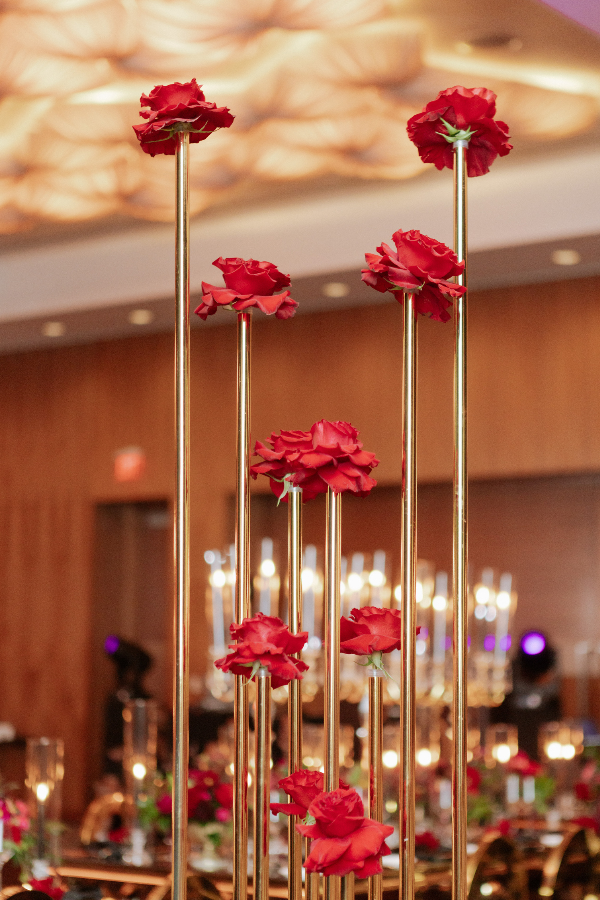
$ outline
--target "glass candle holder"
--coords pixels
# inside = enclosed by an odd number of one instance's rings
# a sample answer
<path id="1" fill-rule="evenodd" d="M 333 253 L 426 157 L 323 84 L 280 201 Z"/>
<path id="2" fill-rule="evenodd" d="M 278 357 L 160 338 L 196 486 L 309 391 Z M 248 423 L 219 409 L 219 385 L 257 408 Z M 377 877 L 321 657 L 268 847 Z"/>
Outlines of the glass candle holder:
<path id="1" fill-rule="evenodd" d="M 157 706 L 154 700 L 135 699 L 127 702 L 123 711 L 124 727 L 124 748 L 123 767 L 126 791 L 133 799 L 136 809 L 140 808 L 153 793 L 156 768 L 157 738 Z"/>
<path id="2" fill-rule="evenodd" d="M 506 765 L 518 752 L 518 732 L 516 726 L 505 724 L 495 724 L 488 727 L 486 731 L 485 762 L 488 767 L 493 767 L 499 764 L 502 766 Z"/>
<path id="3" fill-rule="evenodd" d="M 62 796 L 62 784 L 64 773 L 64 745 L 62 739 L 42 738 L 28 738 L 26 748 L 26 786 L 28 790 L 28 800 L 32 817 L 35 822 L 37 840 L 36 855 L 38 860 L 55 859 L 59 854 L 58 842 L 60 830 L 57 825 L 60 821 Z"/>

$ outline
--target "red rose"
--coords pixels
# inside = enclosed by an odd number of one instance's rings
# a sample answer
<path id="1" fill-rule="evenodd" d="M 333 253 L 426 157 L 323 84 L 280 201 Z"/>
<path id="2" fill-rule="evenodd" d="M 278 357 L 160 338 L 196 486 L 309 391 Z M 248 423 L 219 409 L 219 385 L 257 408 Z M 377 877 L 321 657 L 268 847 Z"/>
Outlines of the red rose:
<path id="1" fill-rule="evenodd" d="M 320 771 L 300 770 L 280 780 L 277 785 L 292 799 L 293 803 L 273 803 L 269 805 L 272 813 L 282 813 L 286 815 L 297 815 L 305 819 L 310 804 L 324 791 L 324 775 Z M 340 788 L 349 788 L 340 778 L 339 783 Z"/>
<path id="2" fill-rule="evenodd" d="M 220 806 L 228 810 L 233 809 L 233 785 L 230 783 L 222 783 L 215 788 L 214 795 L 217 802 Z"/>
<path id="3" fill-rule="evenodd" d="M 519 750 L 516 755 L 511 758 L 507 764 L 507 770 L 512 773 L 516 773 L 525 776 L 536 776 L 542 774 L 543 768 L 541 764 L 531 759 L 525 751 Z"/>
<path id="4" fill-rule="evenodd" d="M 428 831 L 415 834 L 415 848 L 431 851 L 435 850 L 440 846 L 440 842 L 432 832 Z"/>
<path id="5" fill-rule="evenodd" d="M 244 619 L 241 625 L 231 624 L 230 629 L 231 637 L 239 642 L 228 646 L 233 651 L 225 657 L 214 662 L 216 666 L 226 672 L 230 671 L 238 675 L 251 676 L 253 667 L 257 664 L 268 669 L 271 675 L 271 684 L 273 688 L 283 686 L 293 680 L 302 678 L 301 673 L 309 668 L 306 663 L 289 655 L 300 652 L 308 638 L 308 631 L 293 635 L 281 619 L 258 613 L 253 617 Z"/>
<path id="6" fill-rule="evenodd" d="M 214 103 L 206 101 L 205 96 L 194 78 L 190 83 L 175 83 L 168 85 L 158 85 L 147 95 L 142 95 L 140 102 L 143 107 L 149 107 L 150 111 L 142 110 L 139 114 L 148 122 L 133 127 L 143 151 L 153 156 L 157 154 L 174 155 L 177 145 L 177 133 L 183 131 L 189 132 L 191 144 L 204 140 L 217 129 L 230 126 L 235 118 L 226 107 L 218 108 Z"/>
<path id="7" fill-rule="evenodd" d="M 374 652 L 386 653 L 401 648 L 401 614 L 399 610 L 373 607 L 364 607 L 351 610 L 349 619 L 341 617 L 340 623 L 340 652 L 358 655 L 369 655 Z"/>
<path id="8" fill-rule="evenodd" d="M 395 253 L 386 243 L 376 248 L 379 255 L 365 253 L 368 268 L 362 270 L 362 280 L 379 292 L 391 291 L 401 303 L 404 291 L 411 292 L 413 305 L 416 313 L 427 315 L 432 319 L 444 322 L 451 318 L 447 310 L 452 304 L 451 298 L 465 294 L 466 288 L 446 280 L 463 272 L 465 264 L 459 261 L 453 251 L 445 245 L 415 230 L 405 232 L 397 231 L 392 237 L 397 249 Z"/>
<path id="9" fill-rule="evenodd" d="M 452 145 L 457 140 L 469 140 L 466 155 L 468 176 L 472 177 L 486 174 L 496 157 L 507 155 L 513 147 L 509 142 L 508 126 L 503 122 L 494 120 L 496 95 L 490 90 L 483 88 L 469 89 L 459 86 L 440 91 L 435 100 L 428 103 L 423 111 L 409 119 L 407 126 L 409 138 L 417 146 L 420 158 L 425 162 L 433 162 L 438 169 L 453 168 L 454 149 Z"/>
<path id="10" fill-rule="evenodd" d="M 574 785 L 574 792 L 577 799 L 581 801 L 590 801 L 592 797 L 591 789 L 589 783 L 580 781 Z"/>
<path id="11" fill-rule="evenodd" d="M 286 290 L 279 294 L 275 292 L 290 285 L 290 277 L 282 273 L 270 262 L 251 259 L 245 260 L 238 258 L 219 258 L 212 263 L 222 270 L 226 288 L 220 287 L 202 282 L 202 301 L 195 311 L 203 320 L 216 313 L 219 307 L 234 309 L 239 312 L 255 306 L 267 315 L 275 314 L 276 318 L 285 319 L 293 316 L 298 303 L 290 297 L 290 292 Z"/>
<path id="12" fill-rule="evenodd" d="M 297 825 L 296 830 L 303 835 L 312 838 L 310 852 L 305 862 L 307 872 L 320 872 L 326 875 L 344 875 L 354 872 L 360 879 L 382 872 L 381 857 L 390 852 L 384 840 L 393 833 L 393 828 L 364 817 L 363 803 L 354 789 L 339 789 L 319 795 L 310 805 L 308 812 L 316 821 L 311 825 Z"/>
<path id="13" fill-rule="evenodd" d="M 170 794 L 164 794 L 157 800 L 156 805 L 159 812 L 164 816 L 171 816 L 172 812 L 172 798 Z"/>
<path id="14" fill-rule="evenodd" d="M 481 780 L 481 774 L 479 770 L 472 766 L 467 766 L 467 794 L 476 794 L 478 793 Z"/>
<path id="15" fill-rule="evenodd" d="M 54 900 L 60 900 L 66 892 L 66 889 L 58 885 L 54 886 L 54 880 L 52 876 L 42 879 L 37 879 L 31 878 L 28 883 L 30 884 L 32 890 L 39 891 L 48 895 Z"/>
<path id="16" fill-rule="evenodd" d="M 214 786 L 219 784 L 219 774 L 210 770 L 202 770 L 190 769 L 188 773 L 188 781 L 191 785 L 206 788 L 213 788 Z"/>
<path id="17" fill-rule="evenodd" d="M 255 446 L 255 453 L 265 460 L 250 467 L 250 472 L 255 479 L 260 473 L 269 476 L 272 492 L 287 502 L 287 491 L 283 479 L 287 477 L 289 484 L 301 487 L 303 503 L 322 493 L 326 493 L 330 486 L 335 493 L 350 491 L 365 497 L 377 483 L 369 474 L 379 463 L 374 454 L 362 450 L 363 444 L 358 439 L 358 432 L 350 423 L 322 421 L 314 424 L 309 432 L 297 431 L 287 431 L 271 435 L 272 449 L 259 442 Z"/>

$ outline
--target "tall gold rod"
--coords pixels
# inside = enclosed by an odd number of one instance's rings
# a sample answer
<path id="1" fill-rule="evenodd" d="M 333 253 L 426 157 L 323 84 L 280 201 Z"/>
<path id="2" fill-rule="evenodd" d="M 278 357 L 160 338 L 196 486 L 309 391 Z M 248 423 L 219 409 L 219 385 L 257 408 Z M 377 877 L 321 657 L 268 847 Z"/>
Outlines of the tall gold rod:
<path id="1" fill-rule="evenodd" d="M 176 278 L 175 323 L 176 486 L 174 554 L 175 565 L 174 658 L 173 790 L 173 827 L 172 858 L 173 900 L 185 900 L 187 883 L 187 797 L 189 750 L 189 627 L 190 605 L 189 550 L 189 351 L 190 336 L 189 315 L 189 210 L 188 206 L 189 186 L 189 133 L 179 132 L 176 152 Z"/>
<path id="2" fill-rule="evenodd" d="M 236 508 L 236 532 L 235 536 L 236 556 L 235 620 L 238 624 L 250 615 L 249 507 L 250 414 L 250 378 L 251 312 L 238 313 L 237 417 Z M 248 682 L 244 676 L 235 676 L 234 715 L 235 748 L 234 753 L 234 796 L 233 819 L 234 841 L 233 876 L 233 900 L 246 900 L 248 893 L 248 810 L 247 805 L 248 781 L 249 707 Z"/>
<path id="3" fill-rule="evenodd" d="M 270 786 L 271 736 L 270 693 L 271 679 L 268 669 L 260 667 L 256 679 L 255 763 L 254 796 L 254 900 L 269 900 L 269 810 Z"/>
<path id="4" fill-rule="evenodd" d="M 301 580 L 302 558 L 302 488 L 293 486 L 288 493 L 288 564 L 289 628 L 292 634 L 298 634 L 302 629 L 302 593 Z M 298 678 L 289 683 L 288 692 L 289 736 L 288 759 L 289 775 L 302 769 L 302 715 L 301 682 Z M 289 900 L 302 900 L 302 839 L 295 829 L 298 817 L 290 814 L 288 821 L 288 866 Z"/>
<path id="5" fill-rule="evenodd" d="M 454 697 L 453 706 L 453 748 L 452 815 L 453 849 L 452 858 L 452 887 L 454 900 L 463 900 L 467 894 L 467 642 L 468 539 L 467 524 L 467 497 L 468 485 L 467 460 L 467 293 L 455 300 L 454 409 L 454 480 L 453 525 L 453 595 L 454 599 L 453 642 L 454 647 L 453 668 Z M 454 145 L 454 201 L 455 251 L 459 261 L 465 261 L 465 271 L 457 279 L 459 284 L 467 286 L 467 186 L 466 153 L 468 141 L 457 141 Z"/>
<path id="6" fill-rule="evenodd" d="M 339 705 L 340 643 L 340 590 L 341 568 L 341 495 L 329 488 L 327 494 L 326 518 L 324 628 L 325 636 L 325 682 L 324 686 L 325 714 L 325 745 L 324 788 L 328 792 L 339 788 L 339 739 L 340 717 Z M 340 877 L 332 875 L 324 878 L 324 900 L 340 900 Z"/>
<path id="7" fill-rule="evenodd" d="M 383 818 L 383 780 L 382 757 L 383 729 L 383 714 L 382 671 L 372 669 L 369 676 L 369 720 L 368 724 L 369 766 L 369 818 L 382 822 Z M 382 900 L 382 873 L 371 876 L 368 880 L 368 894 L 369 900 Z"/>
<path id="8" fill-rule="evenodd" d="M 417 388 L 417 321 L 412 294 L 404 293 L 403 384 L 403 448 L 405 463 L 405 483 L 402 504 L 402 571 L 401 575 L 402 603 L 402 653 L 401 730 L 400 829 L 400 900 L 414 900 L 415 850 L 415 765 L 416 733 L 415 648 L 416 607 L 416 535 L 417 515 L 416 502 L 417 480 L 416 438 Z"/>

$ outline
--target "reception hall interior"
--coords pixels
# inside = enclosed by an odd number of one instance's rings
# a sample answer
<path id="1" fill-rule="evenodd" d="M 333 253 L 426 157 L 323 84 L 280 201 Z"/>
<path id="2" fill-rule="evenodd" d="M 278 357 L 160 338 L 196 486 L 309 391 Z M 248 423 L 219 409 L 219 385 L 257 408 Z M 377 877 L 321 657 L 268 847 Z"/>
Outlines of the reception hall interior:
<path id="1" fill-rule="evenodd" d="M 423 161 L 405 126 L 441 92 L 458 84 L 495 92 L 498 121 L 507 123 L 512 149 L 468 183 L 468 624 L 466 754 L 468 897 L 598 899 L 600 882 L 600 8 L 595 0 L 118 0 L 10 0 L 0 5 L 0 887 L 3 900 L 26 888 L 69 899 L 180 896 L 171 888 L 175 575 L 173 536 L 177 512 L 175 398 L 175 155 L 144 152 L 132 127 L 140 124 L 140 97 L 159 85 L 197 81 L 209 101 L 232 111 L 233 124 L 190 146 L 189 567 L 189 897 L 240 900 L 233 879 L 234 675 L 213 664 L 227 654 L 236 601 L 237 314 L 230 306 L 203 320 L 195 314 L 206 283 L 222 285 L 217 258 L 268 261 L 290 276 L 295 315 L 285 319 L 252 311 L 251 448 L 283 430 L 307 430 L 320 421 L 350 423 L 377 462 L 368 496 L 344 493 L 338 610 L 346 617 L 361 607 L 401 610 L 406 431 L 403 427 L 403 296 L 360 279 L 366 256 L 411 228 L 454 248 L 453 172 Z M 455 325 L 419 315 L 416 422 L 415 789 L 415 892 L 428 900 L 451 896 L 453 829 L 453 561 Z M 327 486 L 302 508 L 301 596 L 308 668 L 301 681 L 304 771 L 326 769 Z M 261 474 L 250 483 L 250 610 L 289 623 L 288 509 Z M 390 831 L 379 884 L 356 873 L 355 894 L 391 898 L 403 876 L 399 828 L 403 716 L 401 651 L 393 649 L 383 683 L 381 814 Z M 338 713 L 340 776 L 369 808 L 369 670 L 341 648 Z M 270 801 L 289 801 L 278 781 L 290 774 L 287 684 L 271 690 Z M 293 899 L 287 816 L 271 812 L 269 896 Z M 248 793 L 252 823 L 257 702 L 251 694 Z"/>

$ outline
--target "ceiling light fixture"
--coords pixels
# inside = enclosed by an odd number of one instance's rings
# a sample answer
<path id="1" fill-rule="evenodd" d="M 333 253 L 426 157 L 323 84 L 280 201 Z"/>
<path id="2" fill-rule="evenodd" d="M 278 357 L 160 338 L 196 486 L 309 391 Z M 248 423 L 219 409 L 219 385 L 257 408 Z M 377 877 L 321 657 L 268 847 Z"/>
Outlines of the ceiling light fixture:
<path id="1" fill-rule="evenodd" d="M 128 316 L 128 319 L 131 324 L 138 326 L 144 326 L 150 324 L 154 319 L 154 314 L 150 309 L 139 308 L 131 311 Z"/>
<path id="2" fill-rule="evenodd" d="M 322 293 L 329 298 L 341 298 L 346 296 L 350 293 L 350 289 L 348 285 L 342 282 L 328 282 L 323 285 L 322 289 Z"/>
<path id="3" fill-rule="evenodd" d="M 65 326 L 63 322 L 57 321 L 50 321 L 43 324 L 41 331 L 44 336 L 52 338 L 63 336 L 65 333 Z"/>
<path id="4" fill-rule="evenodd" d="M 564 266 L 569 266 L 578 264 L 581 260 L 581 254 L 577 251 L 573 249 L 557 249 L 552 252 L 551 259 L 554 264 Z"/>

